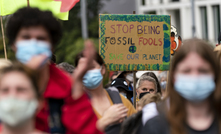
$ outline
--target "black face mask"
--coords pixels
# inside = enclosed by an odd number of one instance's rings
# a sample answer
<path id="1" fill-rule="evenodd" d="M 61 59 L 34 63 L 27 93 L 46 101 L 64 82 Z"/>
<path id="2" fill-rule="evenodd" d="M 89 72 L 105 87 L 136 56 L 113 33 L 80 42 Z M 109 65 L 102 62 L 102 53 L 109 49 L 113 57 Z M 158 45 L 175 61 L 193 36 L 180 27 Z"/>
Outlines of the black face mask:
<path id="1" fill-rule="evenodd" d="M 139 98 L 140 99 L 145 95 L 151 93 L 149 92 L 143 92 L 145 93 L 140 93 Z"/>

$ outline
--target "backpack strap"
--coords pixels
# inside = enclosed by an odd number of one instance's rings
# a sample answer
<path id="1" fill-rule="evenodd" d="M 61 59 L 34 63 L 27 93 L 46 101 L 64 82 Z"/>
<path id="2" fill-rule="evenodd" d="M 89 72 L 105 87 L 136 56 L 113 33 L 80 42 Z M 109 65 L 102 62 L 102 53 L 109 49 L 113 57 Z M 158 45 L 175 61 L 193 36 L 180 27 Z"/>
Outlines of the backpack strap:
<path id="1" fill-rule="evenodd" d="M 65 128 L 62 123 L 61 119 L 61 115 L 62 113 L 61 109 L 64 103 L 64 100 L 62 99 L 54 99 L 50 98 L 49 100 L 48 98 L 49 108 L 49 130 L 51 134 L 59 133 L 60 134 L 64 134 L 65 132 Z"/>
<path id="2" fill-rule="evenodd" d="M 117 104 L 122 103 L 122 101 L 119 93 L 117 89 L 118 88 L 112 87 L 107 88 L 106 90 L 108 93 L 113 103 L 113 104 Z M 119 134 L 121 127 L 121 123 L 117 123 L 119 124 L 109 125 L 109 126 L 105 128 L 105 134 Z"/>
<path id="3" fill-rule="evenodd" d="M 117 104 L 122 103 L 122 101 L 120 95 L 118 91 L 115 87 L 110 87 L 105 90 L 108 92 L 108 93 L 113 103 L 113 104 Z"/>

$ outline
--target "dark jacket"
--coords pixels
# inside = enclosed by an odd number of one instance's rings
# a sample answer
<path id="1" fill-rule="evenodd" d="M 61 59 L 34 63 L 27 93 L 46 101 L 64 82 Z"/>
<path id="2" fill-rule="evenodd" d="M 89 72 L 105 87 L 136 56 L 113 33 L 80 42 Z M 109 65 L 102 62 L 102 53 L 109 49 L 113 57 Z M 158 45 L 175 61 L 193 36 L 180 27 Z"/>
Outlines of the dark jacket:
<path id="1" fill-rule="evenodd" d="M 139 113 L 134 114 L 125 120 L 122 125 L 121 128 L 120 134 L 137 134 L 139 129 L 141 129 L 142 123 L 142 111 L 137 112 Z"/>

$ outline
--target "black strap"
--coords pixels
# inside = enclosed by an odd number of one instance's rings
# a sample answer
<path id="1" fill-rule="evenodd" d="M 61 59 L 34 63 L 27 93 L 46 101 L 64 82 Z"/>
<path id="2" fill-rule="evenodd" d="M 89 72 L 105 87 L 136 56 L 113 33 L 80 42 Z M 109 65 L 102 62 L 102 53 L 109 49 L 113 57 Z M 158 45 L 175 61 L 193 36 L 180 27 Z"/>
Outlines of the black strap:
<path id="1" fill-rule="evenodd" d="M 106 89 L 113 103 L 113 104 L 117 104 L 122 103 L 122 101 L 119 93 L 116 88 L 112 87 L 107 89 Z M 119 134 L 121 127 L 121 123 L 118 124 L 110 125 L 105 129 L 105 134 Z"/>
<path id="2" fill-rule="evenodd" d="M 65 128 L 62 123 L 61 120 L 61 113 L 62 113 L 61 109 L 64 103 L 64 100 L 62 99 L 50 99 L 48 100 L 49 106 L 49 115 L 50 119 L 49 120 L 49 124 L 50 134 L 56 134 L 54 133 L 63 134 L 65 133 Z"/>

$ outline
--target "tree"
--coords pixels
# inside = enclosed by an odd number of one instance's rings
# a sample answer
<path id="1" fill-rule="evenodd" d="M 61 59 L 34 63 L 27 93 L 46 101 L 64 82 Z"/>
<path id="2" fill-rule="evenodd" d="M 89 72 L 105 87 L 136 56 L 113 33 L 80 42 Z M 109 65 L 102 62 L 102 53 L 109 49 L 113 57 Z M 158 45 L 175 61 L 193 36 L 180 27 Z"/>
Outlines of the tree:
<path id="1" fill-rule="evenodd" d="M 84 42 L 81 36 L 82 35 L 81 30 L 81 24 L 80 7 L 80 3 L 77 3 L 75 7 L 70 10 L 69 15 L 69 20 L 67 21 L 61 21 L 61 23 L 63 27 L 63 37 L 61 41 L 57 46 L 54 51 L 57 59 L 57 63 L 63 62 L 65 61 L 71 64 L 75 63 L 74 62 L 74 58 L 83 48 Z M 99 25 L 98 12 L 102 5 L 100 1 L 101 0 L 87 0 L 87 10 L 88 30 L 89 36 L 95 43 L 97 49 L 98 47 L 99 30 Z"/>
<path id="2" fill-rule="evenodd" d="M 75 55 L 83 49 L 83 40 L 81 37 L 81 24 L 80 7 L 80 3 L 77 3 L 76 6 L 71 9 L 69 13 L 69 20 L 67 21 L 60 21 L 63 28 L 63 36 L 60 43 L 54 48 L 54 52 L 56 56 L 57 60 L 57 63 L 64 62 L 64 61 L 73 64 Z M 98 16 L 98 12 L 102 5 L 101 4 L 100 0 L 87 0 L 87 9 L 88 29 L 89 37 L 96 42 L 95 43 L 96 47 L 98 48 L 98 34 L 99 25 Z M 2 34 L 0 31 L 0 58 L 5 58 L 4 53 L 4 49 L 2 39 Z M 7 45 L 7 54 L 8 58 L 12 60 L 15 59 L 14 52 L 12 52 L 11 48 Z M 7 16 L 3 18 L 4 22 L 5 27 L 5 23 L 9 17 L 8 18 Z M 7 40 L 6 43 L 7 44 Z"/>

